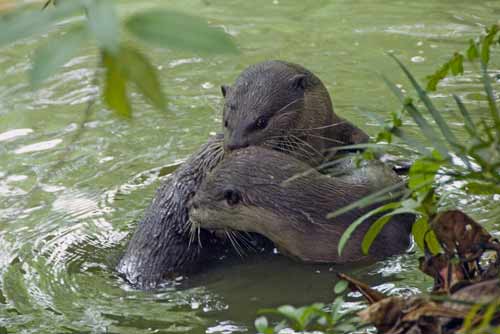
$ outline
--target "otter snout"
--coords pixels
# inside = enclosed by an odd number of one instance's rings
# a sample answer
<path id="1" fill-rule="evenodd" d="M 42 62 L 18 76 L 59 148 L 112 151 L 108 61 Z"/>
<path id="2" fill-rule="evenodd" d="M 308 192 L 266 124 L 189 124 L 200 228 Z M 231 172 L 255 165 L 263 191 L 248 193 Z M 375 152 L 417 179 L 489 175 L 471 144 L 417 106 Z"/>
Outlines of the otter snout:
<path id="1" fill-rule="evenodd" d="M 249 146 L 249 142 L 247 138 L 245 138 L 241 135 L 235 134 L 239 131 L 233 131 L 233 134 L 230 135 L 224 143 L 224 150 L 228 152 L 239 149 L 244 148 Z"/>

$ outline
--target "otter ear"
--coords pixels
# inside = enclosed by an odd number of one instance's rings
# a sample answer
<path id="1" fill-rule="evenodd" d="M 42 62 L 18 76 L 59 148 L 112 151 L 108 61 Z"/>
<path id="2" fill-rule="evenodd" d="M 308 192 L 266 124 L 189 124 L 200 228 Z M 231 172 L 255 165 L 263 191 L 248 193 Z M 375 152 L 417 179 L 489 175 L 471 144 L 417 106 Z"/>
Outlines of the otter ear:
<path id="1" fill-rule="evenodd" d="M 306 75 L 302 74 L 297 74 L 290 79 L 291 84 L 293 88 L 298 89 L 305 90 L 306 86 Z"/>
<path id="2" fill-rule="evenodd" d="M 221 90 L 223 97 L 226 97 L 226 95 L 230 89 L 230 86 L 224 85 L 222 85 L 221 88 Z"/>

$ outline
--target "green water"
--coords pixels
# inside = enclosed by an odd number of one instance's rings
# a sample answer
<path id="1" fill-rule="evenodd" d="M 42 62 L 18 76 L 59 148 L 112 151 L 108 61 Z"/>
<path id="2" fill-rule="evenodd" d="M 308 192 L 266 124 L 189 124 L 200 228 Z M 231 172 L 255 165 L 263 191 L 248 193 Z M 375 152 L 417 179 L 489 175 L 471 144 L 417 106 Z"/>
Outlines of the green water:
<path id="1" fill-rule="evenodd" d="M 389 293 L 408 294 L 427 289 L 433 282 L 416 271 L 416 255 L 399 256 L 365 267 L 336 267 L 298 264 L 280 256 L 252 257 L 227 261 L 154 291 L 135 291 L 118 278 L 113 270 L 127 240 L 171 165 L 184 159 L 220 127 L 221 105 L 219 85 L 232 82 L 240 71 L 250 64 L 269 59 L 281 59 L 299 63 L 315 72 L 329 88 L 337 112 L 373 134 L 377 131 L 376 122 L 369 115 L 385 116 L 398 105 L 380 79 L 381 72 L 408 89 L 407 83 L 385 52 L 392 51 L 420 78 L 432 73 L 452 52 L 466 48 L 465 42 L 500 17 L 500 3 L 496 1 L 421 0 L 417 2 L 380 0 L 320 0 L 298 1 L 184 0 L 167 2 L 169 7 L 208 18 L 212 24 L 223 27 L 233 36 L 241 51 L 239 56 L 204 56 L 171 50 L 149 49 L 147 53 L 158 67 L 165 92 L 169 95 L 168 113 L 158 113 L 136 96 L 132 96 L 135 112 L 133 121 L 120 120 L 97 102 L 81 136 L 76 130 L 83 117 L 86 102 L 97 94 L 99 88 L 91 84 L 96 61 L 95 49 L 89 46 L 37 91 L 29 90 L 26 73 L 33 50 L 46 40 L 47 36 L 33 38 L 0 50 L 0 333 L 169 333 L 173 332 L 212 333 L 254 332 L 253 323 L 257 309 L 289 303 L 297 305 L 332 300 L 336 271 L 345 271 Z M 463 78 L 445 80 L 443 89 L 435 97 L 445 111 L 451 104 L 449 92 L 458 92 L 470 109 L 479 114 L 485 105 L 477 75 L 467 71 Z M 456 197 L 456 204 L 498 233 L 500 220 L 489 210 L 498 206 L 499 197 L 463 199 Z M 119 7 L 122 15 L 153 6 L 165 6 L 167 1 L 119 1 Z M 464 126 L 450 113 L 443 114 L 460 136 Z M 355 307 L 360 301 L 354 294 L 346 307 Z M 498 53 L 494 53 L 494 68 L 498 68 Z"/>

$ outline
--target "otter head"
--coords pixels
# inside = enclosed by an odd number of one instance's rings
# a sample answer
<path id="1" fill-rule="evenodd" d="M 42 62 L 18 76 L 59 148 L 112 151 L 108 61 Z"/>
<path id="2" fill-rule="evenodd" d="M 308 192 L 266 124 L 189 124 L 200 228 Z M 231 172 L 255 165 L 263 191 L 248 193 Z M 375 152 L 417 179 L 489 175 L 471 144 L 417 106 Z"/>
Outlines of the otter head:
<path id="1" fill-rule="evenodd" d="M 189 215 L 192 222 L 197 227 L 213 230 L 226 229 L 260 233 L 275 241 L 280 239 L 279 231 L 286 229 L 279 224 L 290 224 L 287 212 L 292 207 L 296 207 L 298 202 L 309 201 L 296 189 L 291 189 L 282 183 L 298 173 L 310 170 L 309 166 L 286 154 L 265 148 L 254 146 L 232 152 L 209 174 L 191 202 Z M 280 200 L 288 196 L 286 201 Z"/>
<path id="2" fill-rule="evenodd" d="M 254 145 L 265 146 L 292 154 L 302 160 L 309 161 L 323 155 L 324 148 L 319 139 L 308 135 L 313 133 L 316 128 L 331 124 L 333 115 L 328 93 L 324 90 L 323 96 L 316 96 L 315 107 L 311 108 L 310 93 L 324 86 L 312 73 L 300 66 L 279 61 L 270 61 L 251 66 L 241 73 L 233 86 L 222 86 L 221 90 L 225 99 L 223 115 L 224 137 L 224 147 L 226 152 Z M 322 137 L 318 132 L 317 136 Z"/>

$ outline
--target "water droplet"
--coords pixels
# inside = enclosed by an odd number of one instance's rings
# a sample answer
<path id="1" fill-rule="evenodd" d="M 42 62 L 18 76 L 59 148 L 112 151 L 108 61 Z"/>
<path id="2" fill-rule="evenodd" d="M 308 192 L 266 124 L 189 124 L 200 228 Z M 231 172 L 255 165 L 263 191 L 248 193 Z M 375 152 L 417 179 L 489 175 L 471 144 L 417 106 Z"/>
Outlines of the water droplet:
<path id="1" fill-rule="evenodd" d="M 415 63 L 420 63 L 425 61 L 425 58 L 421 56 L 415 56 L 411 58 L 411 61 Z"/>

